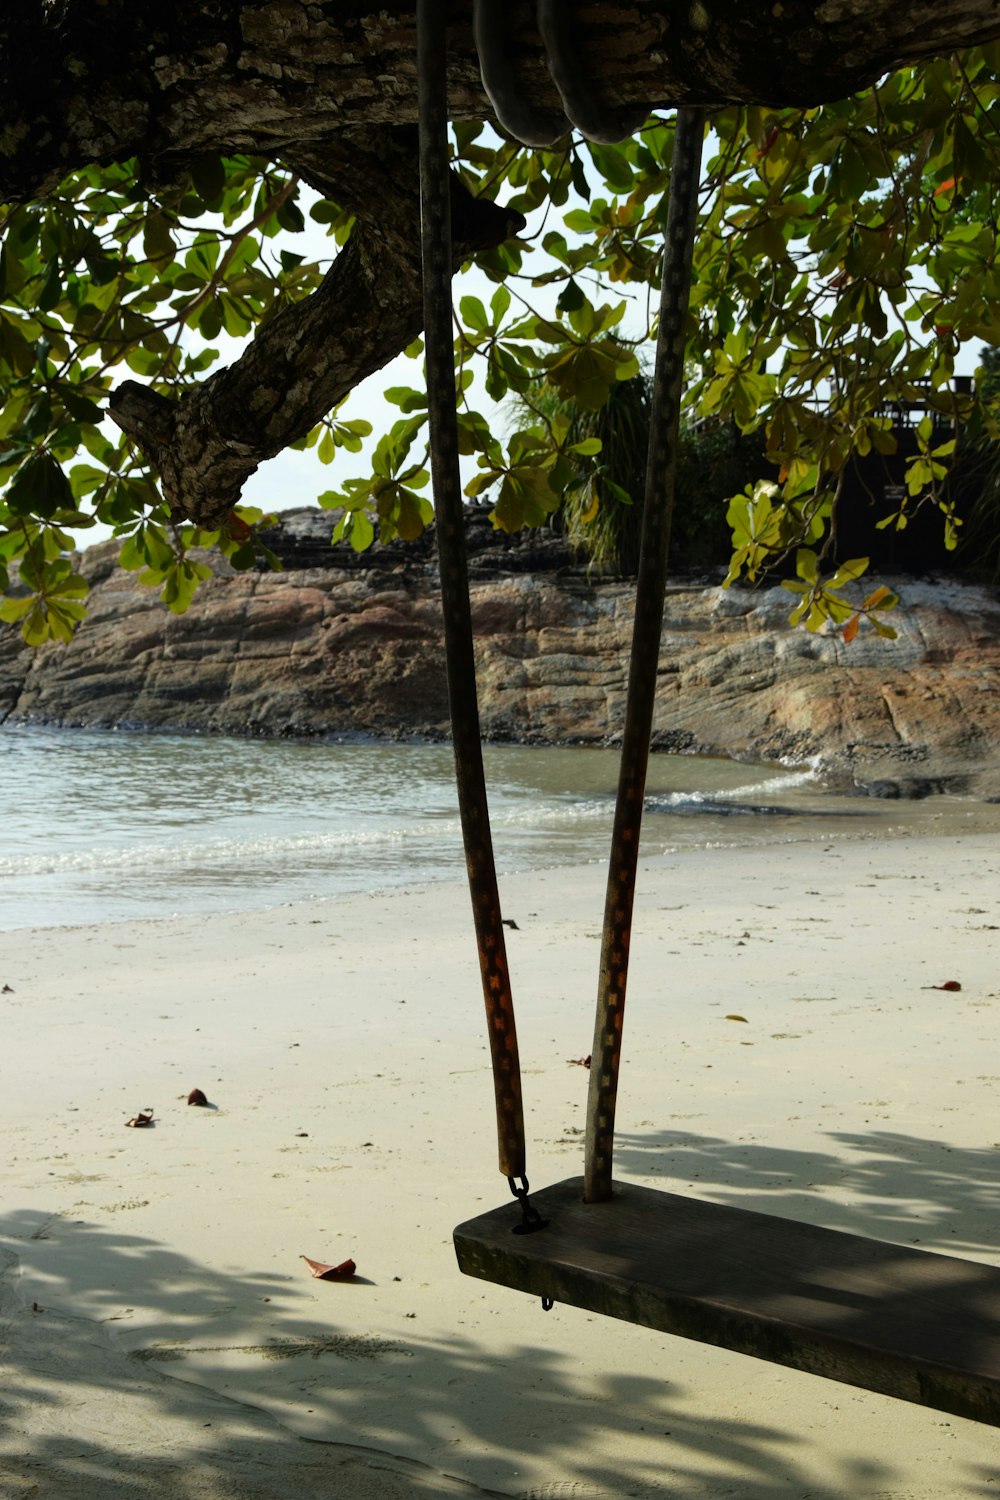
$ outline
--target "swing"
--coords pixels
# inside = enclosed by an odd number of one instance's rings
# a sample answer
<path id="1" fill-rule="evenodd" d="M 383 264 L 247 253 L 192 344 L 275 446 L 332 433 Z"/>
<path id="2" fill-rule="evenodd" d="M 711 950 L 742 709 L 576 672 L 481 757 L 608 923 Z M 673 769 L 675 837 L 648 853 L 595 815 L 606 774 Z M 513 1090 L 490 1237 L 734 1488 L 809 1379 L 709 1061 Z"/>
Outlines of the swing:
<path id="1" fill-rule="evenodd" d="M 529 1195 L 516 1034 L 489 823 L 479 726 L 455 416 L 444 23 L 441 0 L 417 0 L 421 199 L 428 399 L 449 695 L 459 803 L 492 1055 L 501 1170 L 516 1200 L 463 1223 L 453 1235 L 462 1272 L 541 1297 L 546 1308 L 558 1301 L 1000 1427 L 1000 1269 L 716 1203 L 612 1181 L 613 1131 L 631 919 L 663 608 L 689 284 L 704 124 L 701 110 L 679 109 L 669 196 L 642 542 L 619 783 L 611 851 L 590 1084 L 584 1174 Z M 477 35 L 485 80 L 501 121 L 511 98 L 510 80 L 496 62 L 496 0 L 476 0 Z M 540 23 L 555 24 L 560 66 L 551 68 L 572 117 L 581 92 L 561 88 L 567 68 L 567 21 L 557 0 L 539 0 Z M 588 99 L 588 134 L 620 138 L 622 122 L 598 120 Z M 551 127 L 534 117 L 523 127 L 527 140 L 552 139 Z"/>

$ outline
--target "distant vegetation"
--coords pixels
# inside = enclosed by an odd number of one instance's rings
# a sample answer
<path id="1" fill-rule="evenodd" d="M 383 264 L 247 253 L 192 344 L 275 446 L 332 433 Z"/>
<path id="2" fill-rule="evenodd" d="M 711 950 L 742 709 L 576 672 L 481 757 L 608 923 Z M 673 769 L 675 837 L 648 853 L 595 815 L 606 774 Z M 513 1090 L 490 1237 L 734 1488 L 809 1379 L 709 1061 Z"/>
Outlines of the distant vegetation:
<path id="1" fill-rule="evenodd" d="M 894 422 L 896 452 L 855 457 L 845 474 L 834 557 L 843 563 L 859 550 L 868 553 L 877 566 L 909 572 L 948 571 L 987 581 L 1000 579 L 1000 442 L 975 418 L 956 444 L 956 455 L 946 492 L 960 523 L 957 547 L 949 551 L 936 512 L 911 506 L 903 527 L 879 528 L 894 487 L 904 489 L 907 470 L 919 448 L 917 424 L 926 414 L 920 410 Z M 549 525 L 568 539 L 598 575 L 634 576 L 638 561 L 652 388 L 652 376 L 646 371 L 611 386 L 606 401 L 596 409 L 577 406 L 543 383 L 516 400 L 517 420 L 562 418 L 563 461 L 573 469 Z M 771 473 L 761 430 L 743 433 L 732 419 L 710 418 L 682 421 L 671 545 L 671 568 L 675 571 L 727 570 L 735 543 L 726 512 L 731 498 L 749 490 Z M 976 385 L 979 400 L 992 405 L 1000 399 L 1000 350 L 986 348 Z M 572 452 L 594 437 L 602 443 L 599 452 Z M 953 429 L 935 426 L 935 442 L 948 442 Z"/>
<path id="2" fill-rule="evenodd" d="M 530 414 L 548 421 L 558 415 L 570 421 L 564 440 L 573 474 L 566 482 L 562 502 L 548 523 L 582 553 L 598 575 L 633 576 L 638 564 L 653 377 L 644 370 L 631 379 L 612 384 L 605 402 L 596 409 L 576 406 L 546 384 L 538 386 L 515 402 L 519 420 Z M 726 521 L 727 499 L 766 473 L 761 434 L 742 435 L 733 421 L 710 418 L 695 424 L 682 421 L 675 506 L 671 540 L 671 567 L 688 570 L 726 568 L 732 553 L 731 533 Z M 572 453 L 572 448 L 594 437 L 602 443 L 598 454 Z"/>

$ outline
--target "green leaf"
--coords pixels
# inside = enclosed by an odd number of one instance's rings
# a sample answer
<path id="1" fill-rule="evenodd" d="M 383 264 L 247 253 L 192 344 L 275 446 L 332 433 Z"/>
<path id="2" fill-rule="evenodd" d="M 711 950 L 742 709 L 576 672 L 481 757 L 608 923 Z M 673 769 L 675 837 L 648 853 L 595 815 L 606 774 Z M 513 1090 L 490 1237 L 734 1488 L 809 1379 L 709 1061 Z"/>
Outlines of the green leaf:
<path id="1" fill-rule="evenodd" d="M 13 209 L 7 217 L 4 243 L 6 251 L 18 260 L 23 261 L 31 257 L 37 249 L 41 218 L 40 212 L 35 207 L 21 206 Z"/>
<path id="2" fill-rule="evenodd" d="M 831 590 L 840 589 L 863 576 L 868 569 L 870 559 L 866 558 L 850 560 L 840 565 L 827 582 L 827 588 Z"/>
<path id="3" fill-rule="evenodd" d="M 492 322 L 494 327 L 499 326 L 511 305 L 511 295 L 506 286 L 499 286 L 491 299 Z"/>
<path id="4" fill-rule="evenodd" d="M 560 313 L 569 313 L 577 310 L 582 307 L 585 297 L 581 288 L 574 278 L 570 277 L 557 300 L 557 308 Z"/>
<path id="5" fill-rule="evenodd" d="M 23 422 L 22 429 L 25 436 L 33 441 L 45 436 L 49 432 L 52 422 L 52 410 L 47 391 L 42 391 L 32 404 Z"/>
<path id="6" fill-rule="evenodd" d="M 143 234 L 143 246 L 146 257 L 152 262 L 162 265 L 169 263 L 175 257 L 177 246 L 171 230 L 171 221 L 167 214 L 160 210 L 149 215 L 145 222 Z"/>
<path id="7" fill-rule="evenodd" d="M 548 471 L 539 467 L 524 467 L 508 473 L 503 477 L 498 498 L 492 516 L 494 527 L 509 532 L 514 532 L 526 525 L 539 526 L 559 505 L 559 496 L 552 490 Z"/>
<path id="8" fill-rule="evenodd" d="M 302 212 L 297 203 L 292 199 L 286 199 L 280 206 L 276 213 L 276 221 L 281 228 L 292 233 L 298 233 L 303 231 L 305 227 L 305 220 Z"/>
<path id="9" fill-rule="evenodd" d="M 30 611 L 36 607 L 37 600 L 35 595 L 19 598 L 8 597 L 0 600 L 0 620 L 10 623 L 19 621 Z"/>
<path id="10" fill-rule="evenodd" d="M 118 560 L 119 566 L 126 570 L 136 570 L 148 566 L 140 532 L 127 539 L 120 551 Z"/>
<path id="11" fill-rule="evenodd" d="M 99 423 L 102 419 L 103 413 L 96 402 L 65 384 L 60 387 L 60 397 L 67 411 L 78 422 Z"/>
<path id="12" fill-rule="evenodd" d="M 385 389 L 383 393 L 386 400 L 397 406 L 404 412 L 425 411 L 428 403 L 427 392 L 403 386 L 393 386 Z"/>
<path id="13" fill-rule="evenodd" d="M 634 181 L 633 171 L 623 147 L 605 145 L 589 142 L 588 147 L 591 158 L 607 185 L 615 192 L 626 193 L 630 192 Z"/>
<path id="14" fill-rule="evenodd" d="M 365 511 L 356 511 L 351 518 L 350 541 L 353 550 L 359 553 L 366 550 L 373 542 L 375 533 L 371 522 Z"/>
<path id="15" fill-rule="evenodd" d="M 211 570 L 207 565 L 194 562 L 186 558 L 178 558 L 164 571 L 154 567 L 139 575 L 139 581 L 147 586 L 160 587 L 161 599 L 173 613 L 185 613 L 199 585 L 211 576 Z"/>
<path id="16" fill-rule="evenodd" d="M 62 295 L 63 289 L 59 263 L 54 258 L 49 264 L 46 271 L 42 286 L 36 300 L 36 307 L 41 311 L 51 311 L 58 303 Z"/>
<path id="17" fill-rule="evenodd" d="M 209 207 L 215 207 L 222 195 L 226 180 L 225 166 L 220 156 L 213 153 L 209 153 L 191 159 L 190 167 L 191 177 L 201 199 Z"/>
<path id="18" fill-rule="evenodd" d="M 25 334 L 20 322 L 9 311 L 0 309 L 0 362 L 17 375 L 22 377 L 30 375 L 35 370 L 36 360 L 35 351 Z"/>
<path id="19" fill-rule="evenodd" d="M 60 509 L 73 509 L 73 495 L 71 486 L 58 462 L 49 455 L 44 453 L 32 457 L 20 468 L 6 492 L 5 503 L 12 514 L 24 517 L 35 516 L 50 520 Z"/>
<path id="20" fill-rule="evenodd" d="M 566 227 L 579 234 L 588 235 L 592 233 L 595 227 L 593 216 L 588 210 L 572 210 L 562 217 Z"/>
<path id="21" fill-rule="evenodd" d="M 818 581 L 819 575 L 818 560 L 815 552 L 810 549 L 801 548 L 796 551 L 796 571 L 799 577 L 809 584 L 814 584 Z"/>
<path id="22" fill-rule="evenodd" d="M 547 377 L 563 398 L 577 403 L 588 410 L 598 410 L 607 400 L 611 387 L 617 381 L 618 353 L 607 345 L 584 344 L 570 347 L 565 353 L 555 356 L 547 366 Z"/>
<path id="23" fill-rule="evenodd" d="M 342 216 L 342 210 L 335 202 L 324 199 L 320 199 L 310 207 L 309 216 L 316 222 L 322 224 L 329 224 L 337 222 Z"/>
<path id="24" fill-rule="evenodd" d="M 461 298 L 459 306 L 463 322 L 478 332 L 486 332 L 490 325 L 483 304 L 477 297 L 471 296 Z"/>

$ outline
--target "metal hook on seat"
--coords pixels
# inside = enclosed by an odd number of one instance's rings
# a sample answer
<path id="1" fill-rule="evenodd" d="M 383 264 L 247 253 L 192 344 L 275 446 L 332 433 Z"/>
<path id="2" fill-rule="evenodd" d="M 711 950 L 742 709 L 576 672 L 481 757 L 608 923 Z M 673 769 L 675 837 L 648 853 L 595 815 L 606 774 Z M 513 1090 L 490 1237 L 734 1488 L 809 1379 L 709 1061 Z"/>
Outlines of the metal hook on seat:
<path id="1" fill-rule="evenodd" d="M 550 1221 L 542 1218 L 537 1208 L 529 1200 L 529 1183 L 525 1175 L 518 1177 L 508 1177 L 508 1184 L 512 1193 L 519 1201 L 522 1213 L 522 1221 L 512 1227 L 513 1234 L 525 1235 L 541 1231 L 548 1227 Z"/>

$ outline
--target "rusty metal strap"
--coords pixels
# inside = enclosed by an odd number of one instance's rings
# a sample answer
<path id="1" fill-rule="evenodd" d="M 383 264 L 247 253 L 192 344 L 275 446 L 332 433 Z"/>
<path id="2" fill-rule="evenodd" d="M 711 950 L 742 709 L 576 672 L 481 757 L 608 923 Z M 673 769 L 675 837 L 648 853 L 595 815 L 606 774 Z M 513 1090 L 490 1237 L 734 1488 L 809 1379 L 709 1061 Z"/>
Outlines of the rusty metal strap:
<path id="1" fill-rule="evenodd" d="M 417 0 L 421 210 L 426 362 L 436 528 L 441 582 L 448 689 L 459 804 L 470 892 L 473 908 L 494 1075 L 500 1171 L 510 1179 L 524 1176 L 525 1146 L 518 1047 L 490 828 L 481 746 L 458 449 L 452 325 L 452 259 L 448 163 L 445 10 L 442 0 Z"/>
<path id="2" fill-rule="evenodd" d="M 685 342 L 705 119 L 700 110 L 680 109 L 677 119 L 662 272 L 662 285 L 640 557 L 624 731 L 608 879 L 589 1092 L 584 1191 L 589 1203 L 610 1198 L 615 1115 L 637 863 L 662 628 L 670 529 L 674 495 Z"/>

